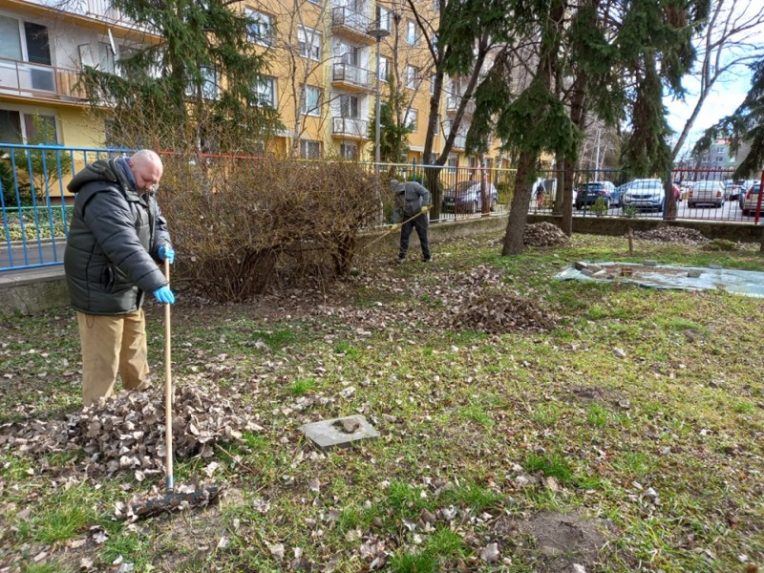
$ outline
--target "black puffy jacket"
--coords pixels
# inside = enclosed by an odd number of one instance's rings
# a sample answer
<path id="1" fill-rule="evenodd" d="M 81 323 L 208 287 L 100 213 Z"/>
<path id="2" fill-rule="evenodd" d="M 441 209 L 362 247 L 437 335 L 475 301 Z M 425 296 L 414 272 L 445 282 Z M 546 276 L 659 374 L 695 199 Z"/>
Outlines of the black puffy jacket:
<path id="1" fill-rule="evenodd" d="M 99 315 L 115 315 L 133 312 L 141 307 L 145 292 L 152 292 L 168 283 L 157 264 L 159 247 L 163 245 L 171 246 L 165 222 L 153 193 L 137 194 L 132 183 L 114 159 L 107 161 L 96 161 L 75 175 L 67 188 L 75 194 L 74 209 L 64 257 L 64 266 L 72 305 L 77 311 Z"/>

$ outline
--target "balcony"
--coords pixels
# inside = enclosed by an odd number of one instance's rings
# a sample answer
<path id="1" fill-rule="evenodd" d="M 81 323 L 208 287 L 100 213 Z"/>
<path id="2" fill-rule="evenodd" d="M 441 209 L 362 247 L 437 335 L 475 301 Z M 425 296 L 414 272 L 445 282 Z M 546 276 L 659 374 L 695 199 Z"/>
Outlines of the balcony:
<path id="1" fill-rule="evenodd" d="M 6 59 L 0 59 L 0 93 L 21 96 L 34 99 L 51 100 L 82 104 L 87 102 L 83 91 L 75 87 L 79 79 L 79 71 L 71 69 L 60 68 L 39 64 Z"/>
<path id="2" fill-rule="evenodd" d="M 353 65 L 342 63 L 334 63 L 332 71 L 332 82 L 335 87 L 348 91 L 362 91 L 366 92 L 371 90 L 370 74 L 368 70 Z"/>
<path id="3" fill-rule="evenodd" d="M 131 26 L 135 24 L 120 11 L 112 7 L 112 2 L 109 0 L 82 0 L 63 2 L 60 0 L 26 0 L 31 4 L 42 6 L 55 10 L 108 22 L 112 24 L 119 24 L 127 26 Z"/>
<path id="4" fill-rule="evenodd" d="M 368 121 L 355 118 L 339 117 L 332 117 L 332 135 L 339 138 L 356 139 L 363 140 L 368 139 Z"/>
<path id="5" fill-rule="evenodd" d="M 453 147 L 456 149 L 462 149 L 462 150 L 466 148 L 466 134 L 457 134 L 455 138 L 454 139 Z"/>
<path id="6" fill-rule="evenodd" d="M 449 96 L 447 99 L 447 106 L 446 104 L 447 113 L 453 114 L 457 112 L 459 106 L 462 100 L 461 96 Z M 475 104 L 474 99 L 470 99 L 465 108 L 464 113 L 465 116 L 473 116 L 475 109 Z"/>
<path id="7" fill-rule="evenodd" d="M 339 36 L 343 36 L 347 38 L 360 43 L 371 44 L 375 43 L 375 39 L 367 33 L 372 25 L 372 21 L 366 16 L 347 7 L 336 7 L 332 9 L 331 29 L 333 33 Z"/>

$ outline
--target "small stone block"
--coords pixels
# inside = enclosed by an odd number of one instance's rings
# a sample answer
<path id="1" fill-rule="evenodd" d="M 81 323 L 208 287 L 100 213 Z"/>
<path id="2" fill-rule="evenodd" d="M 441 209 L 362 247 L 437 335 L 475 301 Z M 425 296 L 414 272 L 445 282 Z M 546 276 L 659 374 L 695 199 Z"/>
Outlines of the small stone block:
<path id="1" fill-rule="evenodd" d="M 698 278 L 702 275 L 701 271 L 697 270 L 687 271 L 687 276 L 690 278 Z"/>
<path id="2" fill-rule="evenodd" d="M 580 261 L 579 261 L 574 264 L 575 269 L 582 271 L 588 267 L 587 263 Z"/>
<path id="3" fill-rule="evenodd" d="M 361 414 L 347 417 L 324 420 L 303 425 L 299 428 L 306 436 L 322 449 L 326 449 L 336 446 L 346 446 L 359 440 L 376 438 L 380 435 L 371 424 Z"/>

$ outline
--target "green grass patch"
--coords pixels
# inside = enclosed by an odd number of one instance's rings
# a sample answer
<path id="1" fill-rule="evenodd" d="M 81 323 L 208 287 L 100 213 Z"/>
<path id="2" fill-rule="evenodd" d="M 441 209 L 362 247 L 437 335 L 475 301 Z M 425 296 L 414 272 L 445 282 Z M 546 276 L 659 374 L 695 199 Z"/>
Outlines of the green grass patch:
<path id="1" fill-rule="evenodd" d="M 500 506 L 505 500 L 503 495 L 495 491 L 472 484 L 468 484 L 446 489 L 441 496 L 440 501 L 446 504 L 460 505 L 469 507 L 477 512 L 481 512 L 487 509 Z"/>
<path id="2" fill-rule="evenodd" d="M 316 380 L 313 378 L 306 378 L 304 379 L 300 379 L 294 380 L 291 384 L 289 388 L 290 393 L 295 396 L 301 396 L 313 391 L 316 388 L 317 384 Z"/>
<path id="3" fill-rule="evenodd" d="M 477 404 L 470 404 L 460 409 L 458 414 L 460 419 L 474 422 L 485 428 L 490 428 L 494 425 L 494 421 L 486 410 L 481 406 Z"/>
<path id="4" fill-rule="evenodd" d="M 398 552 L 392 558 L 390 562 L 390 569 L 391 573 L 434 573 L 438 572 L 438 559 L 433 555 L 426 552 L 411 553 L 403 552 Z"/>
<path id="5" fill-rule="evenodd" d="M 608 410 L 600 404 L 591 404 L 587 411 L 587 420 L 590 425 L 597 428 L 602 428 L 607 424 L 609 416 Z"/>

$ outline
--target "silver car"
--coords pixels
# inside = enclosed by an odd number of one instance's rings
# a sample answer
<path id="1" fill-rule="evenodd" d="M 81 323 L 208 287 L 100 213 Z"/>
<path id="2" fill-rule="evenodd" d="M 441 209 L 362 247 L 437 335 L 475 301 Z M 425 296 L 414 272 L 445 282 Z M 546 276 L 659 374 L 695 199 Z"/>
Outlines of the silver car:
<path id="1" fill-rule="evenodd" d="M 725 192 L 721 182 L 717 180 L 701 180 L 693 183 L 688 193 L 687 198 L 688 207 L 693 208 L 700 204 L 709 204 L 718 207 L 724 206 L 725 198 Z"/>
<path id="2" fill-rule="evenodd" d="M 760 190 L 760 182 L 752 183 L 752 184 L 743 191 L 741 192 L 740 201 L 740 208 L 744 216 L 750 215 L 754 215 L 759 204 Z M 764 209 L 764 204 L 762 204 L 762 209 Z"/>

